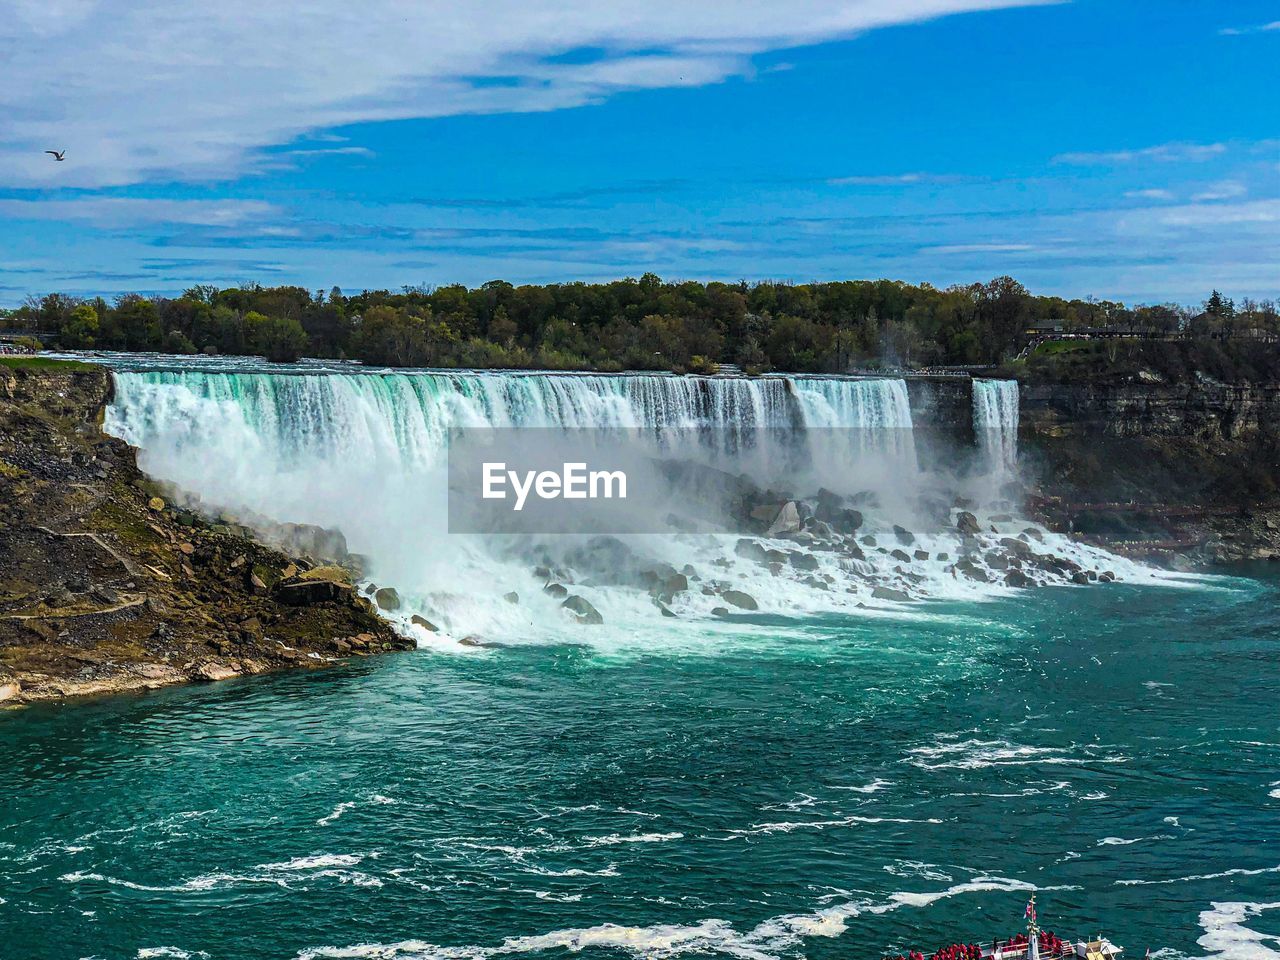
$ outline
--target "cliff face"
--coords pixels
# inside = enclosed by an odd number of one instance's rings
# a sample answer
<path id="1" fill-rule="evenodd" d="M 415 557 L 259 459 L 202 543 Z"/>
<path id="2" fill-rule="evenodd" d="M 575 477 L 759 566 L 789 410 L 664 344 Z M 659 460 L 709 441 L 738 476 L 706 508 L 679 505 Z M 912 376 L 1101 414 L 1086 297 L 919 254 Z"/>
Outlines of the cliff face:
<path id="1" fill-rule="evenodd" d="M 1021 386 L 1022 428 L 1031 439 L 1071 435 L 1143 438 L 1179 438 L 1203 443 L 1244 442 L 1272 430 L 1280 413 L 1280 386 L 1225 384 L 1207 381 L 1193 385 L 1133 384 L 1028 384 Z"/>
<path id="2" fill-rule="evenodd" d="M 1273 385 L 1225 384 L 1202 378 L 1196 383 L 1024 384 L 1021 389 L 1020 441 L 1025 466 L 1039 484 L 1038 507 L 1044 517 L 1060 527 L 1172 561 L 1183 558 L 1219 561 L 1280 557 L 1280 434 L 1280 387 Z"/>
<path id="3" fill-rule="evenodd" d="M 137 468 L 133 448 L 100 432 L 101 417 L 112 383 L 104 369 L 80 366 L 0 364 L 0 700 L 31 700 L 150 687 L 190 680 L 215 680 L 289 666 L 320 666 L 346 655 L 412 647 L 377 618 L 368 602 L 354 594 L 346 570 L 318 565 L 318 558 L 292 557 L 258 544 L 240 531 L 217 526 L 165 503 Z"/>

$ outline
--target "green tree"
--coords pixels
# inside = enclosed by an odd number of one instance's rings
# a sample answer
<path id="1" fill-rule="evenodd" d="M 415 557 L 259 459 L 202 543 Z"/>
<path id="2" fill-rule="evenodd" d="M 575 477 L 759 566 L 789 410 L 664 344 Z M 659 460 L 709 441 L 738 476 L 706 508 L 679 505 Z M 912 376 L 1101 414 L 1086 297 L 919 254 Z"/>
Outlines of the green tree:
<path id="1" fill-rule="evenodd" d="M 94 347 L 99 330 L 99 316 L 94 307 L 88 304 L 81 304 L 72 309 L 59 337 L 60 344 L 64 347 L 72 349 L 85 349 Z"/>

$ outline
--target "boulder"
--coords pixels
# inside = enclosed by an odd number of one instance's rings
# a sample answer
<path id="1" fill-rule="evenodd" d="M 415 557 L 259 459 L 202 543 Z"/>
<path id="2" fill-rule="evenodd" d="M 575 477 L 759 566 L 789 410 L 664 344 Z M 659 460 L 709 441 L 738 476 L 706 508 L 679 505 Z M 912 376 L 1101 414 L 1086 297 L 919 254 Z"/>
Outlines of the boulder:
<path id="1" fill-rule="evenodd" d="M 194 674 L 195 679 L 211 682 L 216 682 L 230 679 L 239 675 L 239 670 L 229 665 L 211 661 L 197 668 Z"/>
<path id="2" fill-rule="evenodd" d="M 930 560 L 930 555 L 927 551 L 918 549 L 913 554 L 915 560 L 923 562 Z"/>
<path id="3" fill-rule="evenodd" d="M 415 614 L 411 618 L 411 623 L 433 633 L 438 632 L 438 627 L 420 615 Z"/>
<path id="4" fill-rule="evenodd" d="M 982 532 L 976 517 L 973 513 L 966 511 L 962 511 L 957 515 L 956 522 L 956 528 L 962 535 L 969 536 L 976 536 Z"/>
<path id="5" fill-rule="evenodd" d="M 792 567 L 798 570 L 807 571 L 814 571 L 819 569 L 820 564 L 816 557 L 811 554 L 798 551 L 791 551 L 788 556 L 789 561 Z"/>
<path id="6" fill-rule="evenodd" d="M 518 604 L 520 599 L 518 593 L 514 591 L 504 594 L 504 600 L 511 604 Z"/>
<path id="7" fill-rule="evenodd" d="M 0 702 L 13 699 L 17 697 L 21 691 L 21 684 L 18 680 L 4 679 L 0 681 Z"/>
<path id="8" fill-rule="evenodd" d="M 893 531 L 899 543 L 908 546 L 914 544 L 915 540 L 915 535 L 905 528 L 896 524 L 893 527 Z"/>
<path id="9" fill-rule="evenodd" d="M 562 600 L 568 596 L 568 591 L 566 587 L 559 583 L 552 582 L 547 584 L 543 588 L 543 592 L 554 598 Z"/>
<path id="10" fill-rule="evenodd" d="M 352 589 L 347 572 L 339 567 L 325 566 L 314 568 L 291 579 L 278 582 L 274 589 L 274 594 L 279 601 L 290 605 L 301 606 L 337 601 L 350 596 Z"/>
<path id="11" fill-rule="evenodd" d="M 903 590 L 878 585 L 872 588 L 872 598 L 897 602 L 910 602 L 913 598 Z"/>
<path id="12" fill-rule="evenodd" d="M 759 541 L 747 538 L 740 538 L 735 545 L 735 553 L 739 556 L 753 561 L 764 562 L 765 560 L 766 551 L 764 547 Z"/>
<path id="13" fill-rule="evenodd" d="M 802 529 L 802 521 L 797 504 L 793 501 L 788 501 L 780 509 L 766 532 L 766 537 L 777 537 L 798 532 Z"/>
<path id="14" fill-rule="evenodd" d="M 591 603 L 579 595 L 570 595 L 560 605 L 574 614 L 578 623 L 586 625 L 598 625 L 604 623 L 603 617 Z"/>
<path id="15" fill-rule="evenodd" d="M 890 552 L 890 556 L 901 562 L 910 563 L 912 558 L 904 551 L 900 549 L 895 549 Z"/>
<path id="16" fill-rule="evenodd" d="M 1091 581 L 1087 573 L 1081 571 L 1077 571 L 1071 575 L 1071 580 L 1074 584 L 1087 586 L 1091 584 Z"/>
<path id="17" fill-rule="evenodd" d="M 738 608 L 750 611 L 754 611 L 759 609 L 757 601 L 750 595 L 744 592 L 736 590 L 726 590 L 720 595 L 726 602 Z"/>
<path id="18" fill-rule="evenodd" d="M 874 536 L 870 535 L 864 535 L 860 541 L 863 546 L 872 547 L 876 547 L 878 542 Z"/>
<path id="19" fill-rule="evenodd" d="M 388 612 L 395 612 L 400 609 L 401 603 L 398 593 L 395 588 L 389 587 L 385 587 L 378 590 L 374 595 L 374 601 L 379 608 Z"/>
<path id="20" fill-rule="evenodd" d="M 713 608 L 711 612 L 713 616 L 721 617 L 728 616 L 730 612 L 727 607 L 718 606 Z"/>
<path id="21" fill-rule="evenodd" d="M 1010 570 L 1006 575 L 1003 582 L 1008 586 L 1018 588 L 1026 588 L 1030 586 L 1031 582 L 1025 574 L 1018 570 Z"/>

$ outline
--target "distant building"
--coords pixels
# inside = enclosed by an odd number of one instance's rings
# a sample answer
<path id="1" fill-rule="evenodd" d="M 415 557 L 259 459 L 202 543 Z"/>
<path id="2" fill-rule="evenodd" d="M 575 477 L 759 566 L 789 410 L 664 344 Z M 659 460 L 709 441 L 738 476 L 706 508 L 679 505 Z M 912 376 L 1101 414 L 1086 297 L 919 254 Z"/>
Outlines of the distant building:
<path id="1" fill-rule="evenodd" d="M 1062 318 L 1049 318 L 1051 319 L 1035 320 L 1028 324 L 1024 332 L 1028 336 L 1039 336 L 1047 334 L 1060 333 L 1064 332 L 1066 328 L 1066 320 Z"/>

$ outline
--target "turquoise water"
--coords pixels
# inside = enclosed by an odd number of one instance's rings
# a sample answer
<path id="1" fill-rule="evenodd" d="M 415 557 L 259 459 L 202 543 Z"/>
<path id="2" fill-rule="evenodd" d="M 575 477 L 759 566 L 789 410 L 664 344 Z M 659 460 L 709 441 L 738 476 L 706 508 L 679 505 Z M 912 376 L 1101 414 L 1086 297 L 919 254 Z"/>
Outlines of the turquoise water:
<path id="1" fill-rule="evenodd" d="M 1280 617 L 1276 581 L 1237 578 L 1202 588 L 1116 587 L 1048 590 L 983 604 L 929 605 L 917 619 L 782 621 L 700 650 L 695 628 L 635 647 L 527 646 L 462 655 L 420 651 L 306 675 L 283 675 L 0 715 L 0 957 L 25 958 L 484 957 L 495 954 L 775 957 L 852 958 L 1012 933 L 1034 886 L 1046 927 L 1075 936 L 1105 931 L 1133 955 L 1275 957 L 1280 946 Z"/>

